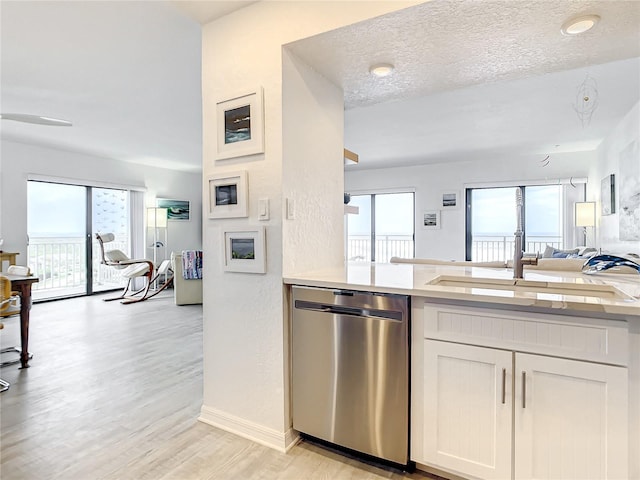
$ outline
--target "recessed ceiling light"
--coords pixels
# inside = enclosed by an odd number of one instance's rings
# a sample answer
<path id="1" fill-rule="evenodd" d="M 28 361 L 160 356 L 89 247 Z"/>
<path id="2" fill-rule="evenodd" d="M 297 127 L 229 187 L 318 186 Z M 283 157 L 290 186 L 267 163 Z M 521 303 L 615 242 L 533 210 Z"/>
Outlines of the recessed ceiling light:
<path id="1" fill-rule="evenodd" d="M 378 77 L 385 77 L 391 74 L 394 70 L 394 66 L 390 64 L 384 63 L 380 63 L 382 64 L 377 64 L 373 65 L 369 68 L 370 73 Z"/>
<path id="2" fill-rule="evenodd" d="M 589 30 L 595 26 L 601 18 L 597 15 L 584 15 L 582 16 L 576 17 L 569 20 L 564 23 L 561 28 L 561 32 L 565 35 L 570 35 L 568 36 L 577 35 L 583 33 Z"/>

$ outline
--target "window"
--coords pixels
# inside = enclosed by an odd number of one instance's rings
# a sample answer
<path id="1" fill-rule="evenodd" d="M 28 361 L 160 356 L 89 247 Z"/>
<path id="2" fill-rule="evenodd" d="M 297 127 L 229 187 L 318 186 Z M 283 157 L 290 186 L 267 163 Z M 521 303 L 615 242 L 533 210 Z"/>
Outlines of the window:
<path id="1" fill-rule="evenodd" d="M 39 278 L 39 282 L 33 285 L 33 296 L 36 300 L 68 296 L 87 293 L 87 263 L 86 222 L 87 216 L 86 187 L 34 181 L 29 181 L 27 185 L 27 225 L 28 241 L 27 262 L 32 272 Z"/>
<path id="2" fill-rule="evenodd" d="M 130 254 L 131 250 L 131 192 L 124 190 L 29 180 L 27 184 L 28 208 L 27 218 L 29 243 L 27 254 L 27 264 L 40 281 L 33 286 L 35 300 L 41 300 L 94 293 L 123 287 L 122 271 L 102 265 L 95 233 L 114 233 L 117 242 L 110 246 Z"/>
<path id="3" fill-rule="evenodd" d="M 352 195 L 350 204 L 359 208 L 359 214 L 351 214 L 347 216 L 347 257 L 348 261 L 388 262 L 391 257 L 396 256 L 410 258 L 414 256 L 414 193 L 381 193 L 379 194 Z"/>
<path id="4" fill-rule="evenodd" d="M 515 196 L 518 188 L 523 189 L 523 227 L 524 236 L 523 240 L 524 250 L 531 253 L 544 251 L 547 245 L 562 249 L 573 240 L 573 236 L 567 223 L 567 213 L 575 196 L 584 195 L 584 185 L 576 186 L 571 184 L 570 188 L 580 190 L 567 195 L 567 185 L 535 185 L 492 188 L 477 188 L 467 190 L 467 203 L 469 207 L 466 218 L 467 226 L 466 259 L 473 261 L 505 261 L 513 258 L 514 244 L 514 234 L 517 228 Z"/>

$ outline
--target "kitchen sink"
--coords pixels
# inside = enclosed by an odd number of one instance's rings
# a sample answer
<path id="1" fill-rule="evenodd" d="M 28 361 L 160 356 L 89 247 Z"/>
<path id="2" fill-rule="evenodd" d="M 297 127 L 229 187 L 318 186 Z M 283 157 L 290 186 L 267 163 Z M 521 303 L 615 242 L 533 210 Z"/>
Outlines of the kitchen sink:
<path id="1" fill-rule="evenodd" d="M 538 293 L 559 295 L 582 296 L 616 300 L 626 300 L 632 298 L 614 286 L 610 285 L 574 283 L 570 282 L 551 282 L 522 279 L 506 279 L 471 277 L 441 275 L 426 284 L 435 286 L 474 289 L 508 291 L 522 293 Z"/>

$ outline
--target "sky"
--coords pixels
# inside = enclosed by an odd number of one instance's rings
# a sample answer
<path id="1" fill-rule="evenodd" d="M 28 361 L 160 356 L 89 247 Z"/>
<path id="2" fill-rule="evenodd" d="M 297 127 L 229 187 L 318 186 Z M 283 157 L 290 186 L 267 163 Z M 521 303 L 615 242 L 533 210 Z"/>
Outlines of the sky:
<path id="1" fill-rule="evenodd" d="M 28 231 L 30 236 L 81 236 L 85 234 L 86 188 L 81 186 L 64 185 L 29 181 L 28 186 Z M 474 189 L 472 195 L 472 222 L 474 235 L 489 235 L 512 236 L 516 229 L 515 188 L 491 188 L 487 189 Z M 526 216 L 527 236 L 560 236 L 562 231 L 561 207 L 562 201 L 562 187 L 557 185 L 525 187 Z M 414 193 L 394 194 L 379 194 L 375 196 L 376 217 L 375 222 L 377 235 L 414 235 Z M 120 229 L 126 231 L 127 222 L 126 191 L 94 188 L 93 209 L 93 224 L 96 231 L 119 233 Z M 350 235 L 370 235 L 371 213 L 371 195 L 353 195 L 349 204 L 360 207 L 359 215 L 348 215 L 348 230 Z"/>
<path id="2" fill-rule="evenodd" d="M 376 218 L 375 222 L 378 235 L 413 235 L 414 225 L 414 193 L 402 193 L 400 194 L 376 194 L 375 199 Z M 371 195 L 358 195 L 351 197 L 350 205 L 359 207 L 359 215 L 348 215 L 348 235 L 370 235 L 371 215 Z"/>
<path id="3" fill-rule="evenodd" d="M 515 188 L 492 188 L 488 189 L 474 189 L 472 196 L 472 222 L 474 235 L 513 236 L 516 228 Z M 562 236 L 562 187 L 558 185 L 546 185 L 525 187 L 525 204 L 526 232 L 528 236 Z M 414 193 L 404 193 L 402 194 L 377 194 L 375 198 L 376 217 L 375 222 L 377 235 L 412 235 L 414 231 Z M 370 235 L 371 221 L 371 195 L 352 195 L 350 205 L 359 206 L 359 215 L 348 215 L 348 235 Z"/>
<path id="4" fill-rule="evenodd" d="M 27 219 L 28 225 L 28 233 L 30 237 L 47 236 L 84 236 L 86 229 L 86 187 L 29 181 L 28 186 L 28 215 Z"/>
<path id="5" fill-rule="evenodd" d="M 28 233 L 29 237 L 83 237 L 86 233 L 86 187 L 33 181 L 28 181 L 28 209 L 27 213 Z M 92 225 L 94 231 L 103 233 L 126 234 L 128 223 L 128 192 L 121 190 L 97 188 L 92 188 Z"/>
<path id="6" fill-rule="evenodd" d="M 489 188 L 487 189 L 474 189 L 472 193 L 472 222 L 474 235 L 512 236 L 517 228 L 516 219 L 515 188 Z M 527 236 L 562 236 L 562 220 L 561 216 L 562 208 L 562 187 L 558 185 L 532 186 L 525 188 L 525 227 Z"/>

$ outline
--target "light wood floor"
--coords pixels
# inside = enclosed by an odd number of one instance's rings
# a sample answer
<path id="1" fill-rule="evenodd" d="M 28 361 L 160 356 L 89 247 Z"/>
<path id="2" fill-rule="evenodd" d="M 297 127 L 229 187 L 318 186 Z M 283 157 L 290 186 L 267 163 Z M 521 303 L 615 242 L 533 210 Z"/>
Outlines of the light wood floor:
<path id="1" fill-rule="evenodd" d="M 1 447 L 0 479 L 5 480 L 58 479 L 73 480 L 124 479 L 178 479 L 182 480 L 219 479 L 432 479 L 420 473 L 404 474 L 375 467 L 304 441 L 284 454 L 196 421 L 202 400 L 202 306 L 175 306 L 170 293 L 133 306 L 102 302 L 100 297 L 88 297 L 36 304 L 32 309 L 30 350 L 34 356 L 29 369 L 20 370 L 17 365 L 3 368 L 0 375 L 12 384 L 10 390 L 0 395 Z M 5 319 L 5 328 L 0 335 L 3 347 L 19 343 L 18 318 Z"/>

